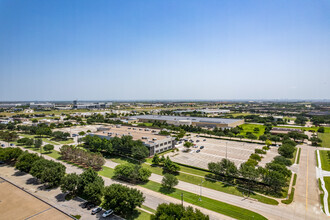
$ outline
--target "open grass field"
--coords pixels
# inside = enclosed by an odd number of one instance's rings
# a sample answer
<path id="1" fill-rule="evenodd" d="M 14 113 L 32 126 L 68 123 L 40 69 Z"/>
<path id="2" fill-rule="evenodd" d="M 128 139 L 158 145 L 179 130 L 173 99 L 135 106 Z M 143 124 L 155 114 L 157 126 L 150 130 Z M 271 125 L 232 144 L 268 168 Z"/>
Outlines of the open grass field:
<path id="1" fill-rule="evenodd" d="M 330 148 L 330 133 L 318 133 L 319 138 L 322 140 L 322 144 L 321 142 L 322 147 Z"/>
<path id="2" fill-rule="evenodd" d="M 150 181 L 145 184 L 141 184 L 141 186 L 146 188 L 172 197 L 177 199 L 181 199 L 181 194 L 183 194 L 183 198 L 184 202 L 187 202 L 204 208 L 238 219 L 266 219 L 266 218 L 257 213 L 251 211 L 246 209 L 235 206 L 215 200 L 202 196 L 202 201 L 199 201 L 199 195 L 194 194 L 189 192 L 177 189 L 171 190 L 173 191 L 168 191 L 162 188 L 161 184 L 154 182 Z"/>
<path id="3" fill-rule="evenodd" d="M 321 165 L 323 170 L 330 171 L 330 159 L 328 157 L 327 151 L 324 151 L 320 150 L 319 153 L 320 153 Z"/>
<path id="4" fill-rule="evenodd" d="M 239 135 L 243 135 L 245 136 L 247 132 L 250 132 L 258 137 L 261 135 L 263 135 L 265 131 L 265 127 L 264 125 L 252 124 L 245 124 L 238 126 L 243 129 L 240 133 Z M 259 128 L 259 131 L 257 132 L 254 131 L 255 128 Z"/>
<path id="5" fill-rule="evenodd" d="M 42 149 L 42 154 L 45 155 L 49 156 L 55 159 L 59 159 L 61 156 L 59 152 L 55 150 L 54 150 L 47 152 Z M 21 146 L 27 149 L 32 150 L 38 153 L 40 153 L 40 148 L 36 148 L 33 146 L 30 147 L 26 146 Z"/>

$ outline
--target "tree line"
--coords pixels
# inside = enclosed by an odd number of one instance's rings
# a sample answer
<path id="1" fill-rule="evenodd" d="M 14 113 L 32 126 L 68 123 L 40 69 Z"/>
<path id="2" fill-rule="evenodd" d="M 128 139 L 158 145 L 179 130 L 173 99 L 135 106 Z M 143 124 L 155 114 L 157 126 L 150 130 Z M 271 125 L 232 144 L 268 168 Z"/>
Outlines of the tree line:
<path id="1" fill-rule="evenodd" d="M 105 160 L 102 155 L 101 153 L 97 152 L 96 153 L 87 151 L 85 149 L 81 149 L 77 147 L 69 145 L 63 145 L 60 149 L 60 153 L 62 157 L 62 159 L 83 165 L 88 166 L 86 167 L 91 167 L 96 170 L 101 170 L 103 165 L 105 164 Z"/>
<path id="2" fill-rule="evenodd" d="M 87 135 L 87 136 L 83 138 L 84 143 L 84 147 L 94 152 L 99 152 L 104 153 L 109 155 L 116 154 L 132 157 L 138 160 L 141 160 L 149 156 L 149 149 L 145 146 L 141 140 L 133 140 L 132 136 L 113 137 L 109 140 L 96 136 Z"/>

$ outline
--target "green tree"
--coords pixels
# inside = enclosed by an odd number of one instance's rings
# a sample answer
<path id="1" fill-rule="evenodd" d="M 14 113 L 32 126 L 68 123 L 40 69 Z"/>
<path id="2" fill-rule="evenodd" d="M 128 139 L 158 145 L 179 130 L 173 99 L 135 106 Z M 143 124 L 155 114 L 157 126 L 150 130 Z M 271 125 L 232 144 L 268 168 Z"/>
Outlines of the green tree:
<path id="1" fill-rule="evenodd" d="M 40 157 L 36 154 L 31 154 L 26 151 L 19 156 L 15 165 L 16 169 L 17 169 L 23 172 L 29 173 L 32 166 L 34 162 L 40 159 Z"/>
<path id="2" fill-rule="evenodd" d="M 83 131 L 81 131 L 77 134 L 79 134 L 79 136 L 84 136 L 86 133 Z"/>
<path id="3" fill-rule="evenodd" d="M 281 155 L 287 158 L 293 158 L 293 154 L 295 150 L 295 146 L 288 144 L 282 144 L 282 145 L 280 148 L 279 146 L 278 153 Z"/>
<path id="4" fill-rule="evenodd" d="M 162 186 L 166 188 L 171 189 L 178 184 L 178 180 L 174 175 L 170 174 L 164 174 L 164 176 L 162 180 Z"/>
<path id="5" fill-rule="evenodd" d="M 151 220 L 163 220 L 167 219 L 174 220 L 209 220 L 209 216 L 203 214 L 200 210 L 196 209 L 194 210 L 191 206 L 185 207 L 179 204 L 177 204 L 169 203 L 171 204 L 163 203 L 159 205 L 158 206 L 155 214 L 151 216 Z"/>
<path id="6" fill-rule="evenodd" d="M 248 180 L 249 194 L 250 192 L 252 187 L 255 182 L 258 178 L 259 177 L 259 173 L 257 169 L 255 169 L 255 167 L 250 165 L 247 163 L 242 163 L 240 166 L 239 171 L 240 175 L 244 178 Z"/>
<path id="7" fill-rule="evenodd" d="M 277 171 L 267 171 L 263 178 L 264 183 L 270 186 L 272 190 L 276 193 L 280 193 L 281 189 L 286 185 L 286 180 L 285 176 Z"/>
<path id="8" fill-rule="evenodd" d="M 114 172 L 114 177 L 120 179 L 131 182 L 136 182 L 140 181 L 142 182 L 146 182 L 151 175 L 151 171 L 147 169 L 135 164 L 128 163 L 126 164 L 121 164 L 116 166 Z"/>
<path id="9" fill-rule="evenodd" d="M 184 144 L 184 148 L 185 147 L 188 149 L 193 146 L 193 143 L 192 143 L 188 141 L 187 140 Z"/>
<path id="10" fill-rule="evenodd" d="M 5 161 L 7 162 L 16 161 L 18 158 L 23 152 L 20 148 L 14 148 L 11 147 L 7 148 L 0 148 L 0 161 Z"/>
<path id="11" fill-rule="evenodd" d="M 152 164 L 157 165 L 159 165 L 160 161 L 160 159 L 157 153 L 156 153 L 153 158 L 152 160 Z"/>
<path id="12" fill-rule="evenodd" d="M 61 190 L 63 193 L 67 193 L 67 191 L 70 195 L 75 196 L 77 194 L 78 186 L 80 178 L 76 173 L 72 173 L 68 174 L 62 178 L 60 186 Z"/>
<path id="13" fill-rule="evenodd" d="M 172 161 L 171 161 L 169 157 L 168 156 L 165 160 L 164 165 L 164 171 L 168 172 L 169 173 L 177 173 L 180 169 L 180 167 Z"/>
<path id="14" fill-rule="evenodd" d="M 142 145 L 138 144 L 140 145 L 136 145 L 132 147 L 132 157 L 138 160 L 144 159 L 145 158 L 149 156 L 149 151 L 147 147 L 141 144 Z"/>
<path id="15" fill-rule="evenodd" d="M 49 152 L 53 150 L 54 150 L 54 145 L 48 144 L 44 146 L 43 149 L 48 152 Z"/>
<path id="16" fill-rule="evenodd" d="M 65 172 L 66 168 L 63 164 L 57 163 L 53 165 L 55 166 L 46 167 L 43 173 L 42 172 L 41 181 L 44 183 L 48 183 L 46 184 L 50 187 L 55 187 L 60 185 L 61 181 L 61 179 L 65 176 Z"/>
<path id="17" fill-rule="evenodd" d="M 34 139 L 34 144 L 35 148 L 39 148 L 41 153 L 42 141 L 42 139 L 38 138 L 36 139 Z"/>
<path id="18" fill-rule="evenodd" d="M 321 133 L 324 133 L 325 132 L 325 128 L 323 127 L 319 127 L 317 131 Z"/>
<path id="19" fill-rule="evenodd" d="M 78 194 L 83 195 L 84 189 L 89 183 L 93 183 L 94 181 L 98 181 L 103 182 L 103 179 L 99 176 L 98 175 L 92 168 L 89 168 L 83 172 L 80 176 L 79 182 L 77 190 L 78 190 Z M 97 179 L 99 180 L 96 180 Z"/>
<path id="20" fill-rule="evenodd" d="M 267 139 L 265 142 L 265 143 L 268 147 L 272 145 L 272 142 L 271 141 Z"/>
<path id="21" fill-rule="evenodd" d="M 111 185 L 106 187 L 105 186 L 103 207 L 106 209 L 113 209 L 115 213 L 126 215 L 132 213 L 134 209 L 138 206 L 139 207 L 141 207 L 142 203 L 144 202 L 145 198 L 142 193 L 139 190 L 127 187 L 120 184 L 113 184 Z"/>
<path id="22" fill-rule="evenodd" d="M 104 182 L 102 178 L 97 178 L 92 182 L 88 183 L 84 188 L 83 193 L 89 202 L 91 202 L 95 204 L 95 205 L 99 205 L 102 201 L 103 194 L 104 190 Z"/>

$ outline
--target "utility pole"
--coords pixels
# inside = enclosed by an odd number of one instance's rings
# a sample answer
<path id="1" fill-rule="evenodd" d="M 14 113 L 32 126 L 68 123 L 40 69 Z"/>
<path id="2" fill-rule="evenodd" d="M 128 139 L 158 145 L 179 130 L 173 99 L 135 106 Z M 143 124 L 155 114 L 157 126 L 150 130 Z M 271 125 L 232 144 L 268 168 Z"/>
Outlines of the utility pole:
<path id="1" fill-rule="evenodd" d="M 183 207 L 183 193 L 181 193 L 181 203 Z"/>

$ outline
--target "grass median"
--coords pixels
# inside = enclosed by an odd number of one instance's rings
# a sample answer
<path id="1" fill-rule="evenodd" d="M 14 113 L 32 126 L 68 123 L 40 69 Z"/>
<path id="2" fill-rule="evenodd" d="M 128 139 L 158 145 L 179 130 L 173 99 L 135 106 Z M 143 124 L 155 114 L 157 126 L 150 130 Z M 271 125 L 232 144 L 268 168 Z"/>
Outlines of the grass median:
<path id="1" fill-rule="evenodd" d="M 237 219 L 267 219 L 259 214 L 249 210 L 232 205 L 205 197 L 201 197 L 202 201 L 199 201 L 199 195 L 194 194 L 189 192 L 177 189 L 171 190 L 173 191 L 166 190 L 158 183 L 152 181 L 148 181 L 150 182 L 143 184 L 139 185 L 143 187 L 163 194 L 181 200 L 181 194 L 183 194 L 183 198 L 184 202 L 190 203 L 199 206 L 231 217 Z"/>
<path id="2" fill-rule="evenodd" d="M 330 171 L 330 160 L 328 156 L 328 151 L 320 150 L 319 152 L 321 161 L 321 165 L 322 169 L 326 171 Z"/>

